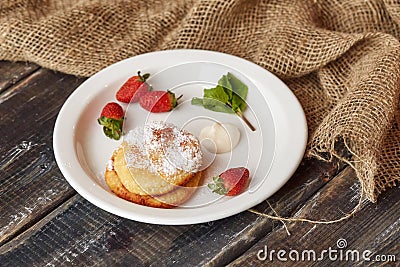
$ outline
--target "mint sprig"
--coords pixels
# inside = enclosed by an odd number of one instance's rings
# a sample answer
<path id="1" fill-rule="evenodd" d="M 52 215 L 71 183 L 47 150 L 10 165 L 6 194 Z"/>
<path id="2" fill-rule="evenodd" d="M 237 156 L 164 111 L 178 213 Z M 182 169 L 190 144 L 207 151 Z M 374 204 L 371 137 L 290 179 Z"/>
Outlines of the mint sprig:
<path id="1" fill-rule="evenodd" d="M 204 89 L 203 98 L 198 98 L 194 97 L 191 102 L 191 104 L 196 105 L 200 105 L 207 109 L 218 112 L 233 113 L 237 114 L 248 126 L 252 131 L 255 131 L 255 127 L 251 124 L 243 114 L 243 111 L 246 109 L 247 105 L 245 101 L 248 91 L 248 87 L 241 81 L 231 73 L 228 72 L 227 75 L 224 75 L 220 78 L 216 87 L 208 89 Z"/>

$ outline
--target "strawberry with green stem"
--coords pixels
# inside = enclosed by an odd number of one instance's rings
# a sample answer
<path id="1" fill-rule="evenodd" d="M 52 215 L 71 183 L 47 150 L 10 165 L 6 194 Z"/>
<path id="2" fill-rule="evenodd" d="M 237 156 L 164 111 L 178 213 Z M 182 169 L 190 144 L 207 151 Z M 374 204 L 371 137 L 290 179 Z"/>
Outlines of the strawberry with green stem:
<path id="1" fill-rule="evenodd" d="M 213 178 L 213 183 L 208 184 L 208 187 L 214 192 L 218 194 L 230 196 L 234 196 L 238 195 L 243 192 L 247 185 L 249 180 L 249 170 L 244 167 L 239 167 L 235 168 L 232 168 L 225 171 L 218 176 Z"/>
<path id="2" fill-rule="evenodd" d="M 123 133 L 122 129 L 124 117 L 124 112 L 121 106 L 117 103 L 113 102 L 108 102 L 103 108 L 101 112 L 100 116 L 97 121 L 102 127 L 103 125 L 103 131 L 106 136 L 112 139 L 119 140 L 121 137 Z"/>

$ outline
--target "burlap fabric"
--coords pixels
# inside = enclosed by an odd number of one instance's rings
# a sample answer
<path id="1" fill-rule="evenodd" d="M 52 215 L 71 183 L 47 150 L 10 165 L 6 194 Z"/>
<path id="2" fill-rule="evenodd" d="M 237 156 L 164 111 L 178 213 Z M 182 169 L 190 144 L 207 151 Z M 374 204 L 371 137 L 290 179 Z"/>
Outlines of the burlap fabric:
<path id="1" fill-rule="evenodd" d="M 119 60 L 150 51 L 181 48 L 192 48 L 214 50 L 236 55 L 254 62 L 274 73 L 284 80 L 297 96 L 306 112 L 310 136 L 307 154 L 327 160 L 338 157 L 353 166 L 368 198 L 375 202 L 380 193 L 400 180 L 400 133 L 398 117 L 399 104 L 400 50 L 400 3 L 393 0 L 199 0 L 146 1 L 98 0 L 1 0 L 0 5 L 0 59 L 16 61 L 30 61 L 51 69 L 81 76 L 88 76 Z M 343 142 L 352 157 L 344 157 L 337 148 L 337 142 Z"/>

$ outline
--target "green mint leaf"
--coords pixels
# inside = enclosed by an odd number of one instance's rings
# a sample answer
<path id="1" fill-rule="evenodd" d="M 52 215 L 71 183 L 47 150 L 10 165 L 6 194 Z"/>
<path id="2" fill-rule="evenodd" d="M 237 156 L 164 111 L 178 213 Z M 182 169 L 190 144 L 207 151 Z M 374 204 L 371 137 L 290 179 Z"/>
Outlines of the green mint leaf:
<path id="1" fill-rule="evenodd" d="M 241 112 L 245 110 L 247 106 L 245 100 L 247 96 L 248 91 L 248 87 L 241 81 L 231 73 L 228 72 L 227 75 L 223 75 L 218 82 L 218 84 L 222 86 L 224 90 L 229 97 L 228 103 L 231 107 L 234 112 Z"/>
<path id="2" fill-rule="evenodd" d="M 215 88 L 205 89 L 204 90 L 204 97 L 202 100 L 202 104 L 204 108 L 214 111 L 219 112 L 230 113 L 234 113 L 230 107 L 229 98 L 229 97 L 226 93 L 223 87 L 219 85 L 218 84 Z M 196 100 L 191 100 L 196 103 L 200 101 Z"/>
<path id="3" fill-rule="evenodd" d="M 194 105 L 198 105 L 202 106 L 207 109 L 217 112 L 232 113 L 234 113 L 230 107 L 218 100 L 210 98 L 206 98 L 202 99 L 203 98 L 198 98 L 194 97 L 193 99 L 192 97 L 191 104 Z"/>
<path id="4" fill-rule="evenodd" d="M 223 86 L 219 85 L 218 85 L 214 88 L 208 89 L 204 89 L 204 98 L 208 98 L 212 99 L 217 100 L 225 104 L 226 103 L 230 100 L 229 95 L 227 95 L 225 91 Z"/>
<path id="5" fill-rule="evenodd" d="M 191 104 L 194 105 L 199 105 L 203 106 L 203 99 L 201 98 L 194 97 L 193 99 L 192 97 Z"/>
<path id="6" fill-rule="evenodd" d="M 245 100 L 247 96 L 248 92 L 248 87 L 241 81 L 231 73 L 228 72 L 227 75 L 224 75 L 219 79 L 218 84 L 215 88 L 204 89 L 203 99 L 199 98 L 193 98 L 191 102 L 194 105 L 202 105 L 204 108 L 218 112 L 232 113 L 236 113 L 248 126 L 254 132 L 256 129 L 247 119 L 243 114 L 243 111 L 246 109 L 247 105 Z"/>
<path id="7" fill-rule="evenodd" d="M 242 100 L 246 99 L 248 91 L 248 88 L 246 84 L 245 84 L 231 73 L 228 72 L 227 77 L 228 80 L 231 85 L 232 91 L 238 95 Z"/>
<path id="8" fill-rule="evenodd" d="M 204 98 L 203 101 L 203 107 L 210 110 L 217 112 L 230 113 L 234 113 L 234 112 L 229 105 L 225 104 L 225 103 L 215 99 L 209 98 Z"/>
<path id="9" fill-rule="evenodd" d="M 232 93 L 233 89 L 231 84 L 229 80 L 227 75 L 223 75 L 217 83 L 223 87 L 225 92 L 228 96 L 229 99 L 233 98 L 232 97 Z"/>
<path id="10" fill-rule="evenodd" d="M 247 105 L 246 103 L 238 94 L 234 93 L 233 93 L 232 100 L 232 110 L 236 112 L 241 112 L 246 109 Z"/>

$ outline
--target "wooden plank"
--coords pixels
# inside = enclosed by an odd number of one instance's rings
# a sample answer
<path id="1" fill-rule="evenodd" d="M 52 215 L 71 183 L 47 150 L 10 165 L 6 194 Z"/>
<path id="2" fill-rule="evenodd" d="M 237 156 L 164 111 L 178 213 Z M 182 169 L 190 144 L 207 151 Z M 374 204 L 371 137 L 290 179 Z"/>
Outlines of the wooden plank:
<path id="1" fill-rule="evenodd" d="M 377 255 L 395 255 L 397 262 L 385 262 L 385 264 L 398 264 L 400 260 L 399 250 L 400 238 L 400 187 L 385 191 L 376 205 L 366 200 L 362 202 L 362 209 L 347 221 L 327 225 L 296 222 L 286 224 L 291 235 L 287 235 L 283 226 L 275 230 L 263 238 L 239 258 L 232 262 L 229 266 L 241 266 L 266 265 L 271 264 L 271 258 L 274 266 L 285 266 L 289 265 L 304 266 L 325 266 L 329 265 L 340 266 L 374 266 L 377 262 L 361 260 L 363 251 L 371 250 L 371 260 Z M 360 194 L 359 184 L 352 169 L 348 167 L 339 176 L 329 183 L 309 201 L 294 214 L 295 217 L 304 217 L 321 220 L 331 220 L 339 218 L 353 209 L 357 204 Z M 278 250 L 284 250 L 287 254 L 280 258 L 286 258 L 288 261 L 280 261 L 277 257 Z M 292 258 L 288 258 L 292 249 L 300 253 L 297 261 L 296 252 L 292 252 Z M 312 255 L 308 258 L 310 249 L 316 253 L 315 261 Z M 331 247 L 331 256 L 327 252 L 321 254 L 324 249 L 329 251 Z M 271 250 L 275 250 L 275 254 L 270 258 Z M 360 260 L 357 260 L 357 252 L 350 252 L 357 250 Z M 305 262 L 301 258 L 304 251 L 304 256 Z M 338 249 L 343 245 L 342 252 Z M 337 250 L 336 254 L 332 250 Z"/>
<path id="2" fill-rule="evenodd" d="M 0 214 L 2 214 L 0 221 L 0 245 L 5 242 L 34 223 L 74 193 L 74 191 L 64 179 L 55 163 L 52 147 L 52 135 L 55 119 L 62 104 L 68 96 L 83 80 L 75 77 L 47 70 L 41 69 L 32 74 L 0 96 L 0 137 L 0 156 Z"/>
<path id="3" fill-rule="evenodd" d="M 39 66 L 33 63 L 22 62 L 18 62 L 0 61 L 0 93 L 1 93 L 6 90 L 10 86 L 15 84 L 32 73 L 40 68 Z"/>
<path id="4" fill-rule="evenodd" d="M 167 226 L 146 224 L 120 218 L 98 209 L 77 195 L 57 209 L 53 213 L 24 233 L 4 245 L 0 249 L 0 262 L 19 265 L 56 265 L 65 264 L 109 266 L 114 265 L 145 266 L 166 266 L 170 265 L 185 266 L 221 266 L 243 253 L 248 248 L 272 229 L 272 222 L 247 211 L 231 217 L 213 222 L 195 225 L 177 226 Z M 299 203 L 307 199 L 338 172 L 340 165 L 336 164 L 321 163 L 316 160 L 306 160 L 288 184 L 280 190 L 279 197 L 275 196 L 270 200 L 274 204 L 293 201 Z"/>
<path id="5" fill-rule="evenodd" d="M 116 264 L 135 266 L 147 266 L 167 261 L 159 253 L 165 253 L 169 255 L 170 259 L 175 258 L 179 261 L 181 256 L 185 259 L 192 257 L 200 251 L 214 253 L 206 239 L 227 235 L 232 236 L 254 220 L 254 216 L 245 216 L 246 214 L 235 216 L 235 223 L 231 224 L 227 223 L 228 219 L 206 224 L 181 226 L 163 226 L 140 223 L 118 217 L 97 208 L 80 197 L 76 196 L 66 203 L 47 218 L 19 237 L 0 248 L 0 262 L 12 265 L 43 265 L 56 266 L 64 264 L 112 266 Z M 180 253 L 187 250 L 189 245 L 193 250 L 186 255 Z M 201 257 L 195 257 L 197 261 Z"/>

